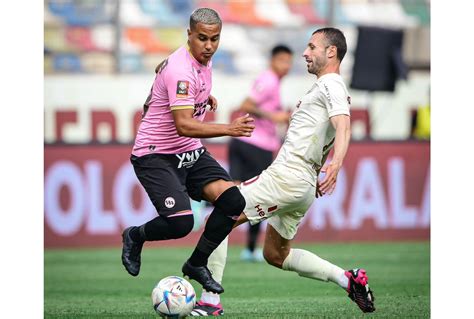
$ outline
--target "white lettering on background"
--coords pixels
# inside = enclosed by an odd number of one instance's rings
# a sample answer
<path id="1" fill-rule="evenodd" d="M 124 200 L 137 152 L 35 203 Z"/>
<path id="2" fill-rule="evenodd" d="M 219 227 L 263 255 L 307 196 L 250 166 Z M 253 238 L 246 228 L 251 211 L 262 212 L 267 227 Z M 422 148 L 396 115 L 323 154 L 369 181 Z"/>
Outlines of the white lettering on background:
<path id="1" fill-rule="evenodd" d="M 382 182 L 381 181 L 378 166 L 376 160 L 371 158 L 362 158 L 359 162 L 356 169 L 356 173 L 353 186 L 349 208 L 349 228 L 356 229 L 361 226 L 365 219 L 373 219 L 374 223 L 377 228 L 383 229 L 388 227 L 387 210 L 387 206 Z"/>
<path id="2" fill-rule="evenodd" d="M 73 163 L 66 161 L 58 161 L 48 169 L 45 179 L 45 217 L 46 221 L 53 231 L 60 235 L 67 236 L 73 235 L 79 231 L 83 221 L 83 217 L 85 206 L 85 201 L 84 186 L 80 170 Z M 68 209 L 63 210 L 60 204 L 60 192 L 62 187 L 67 187 L 70 195 L 70 204 Z"/>

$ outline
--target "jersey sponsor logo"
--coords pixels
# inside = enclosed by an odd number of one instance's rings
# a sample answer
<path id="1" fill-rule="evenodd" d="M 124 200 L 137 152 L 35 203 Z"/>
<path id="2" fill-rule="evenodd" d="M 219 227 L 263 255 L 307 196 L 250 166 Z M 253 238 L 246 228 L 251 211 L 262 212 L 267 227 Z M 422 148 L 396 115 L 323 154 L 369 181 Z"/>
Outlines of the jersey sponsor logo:
<path id="1" fill-rule="evenodd" d="M 260 204 L 257 204 L 257 205 L 253 207 L 255 208 L 257 212 L 260 217 L 265 217 L 266 215 L 265 211 L 262 208 Z M 279 208 L 277 207 L 279 206 L 275 205 L 268 208 L 267 211 L 269 214 L 273 212 Z"/>
<path id="2" fill-rule="evenodd" d="M 333 107 L 332 101 L 329 91 L 328 87 L 325 83 L 324 86 L 326 92 L 325 94 L 326 96 L 328 101 L 329 109 L 332 109 Z"/>
<path id="3" fill-rule="evenodd" d="M 265 212 L 264 211 L 260 206 L 260 204 L 257 204 L 255 207 L 255 208 L 257 212 L 260 217 L 264 217 L 265 216 Z"/>
<path id="4" fill-rule="evenodd" d="M 189 81 L 178 81 L 177 84 L 177 88 L 176 95 L 179 99 L 180 98 L 188 97 L 189 83 Z"/>
<path id="5" fill-rule="evenodd" d="M 208 104 L 209 98 L 204 102 L 198 103 L 197 102 L 194 106 L 194 110 L 193 117 L 198 117 L 202 115 L 206 110 L 206 105 Z"/>
<path id="6" fill-rule="evenodd" d="M 204 92 L 206 89 L 206 83 L 203 79 L 203 83 L 202 81 L 201 86 L 200 92 Z"/>
<path id="7" fill-rule="evenodd" d="M 180 154 L 176 154 L 176 156 L 179 160 L 178 166 L 177 167 L 178 169 L 183 167 L 186 168 L 192 167 L 200 157 L 205 151 L 204 149 L 199 149 L 193 151 L 187 152 Z"/>
<path id="8" fill-rule="evenodd" d="M 175 206 L 175 202 L 176 203 L 174 198 L 172 197 L 167 197 L 164 202 L 166 207 L 169 208 L 171 208 Z"/>

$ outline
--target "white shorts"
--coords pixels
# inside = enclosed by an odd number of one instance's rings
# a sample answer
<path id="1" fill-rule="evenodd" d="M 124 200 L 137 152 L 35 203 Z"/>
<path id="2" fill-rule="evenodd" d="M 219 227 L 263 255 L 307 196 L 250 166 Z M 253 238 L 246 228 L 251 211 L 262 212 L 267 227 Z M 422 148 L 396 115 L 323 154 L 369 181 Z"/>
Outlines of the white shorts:
<path id="1" fill-rule="evenodd" d="M 240 190 L 246 201 L 246 205 L 244 213 L 252 225 L 256 224 L 268 218 L 268 223 L 284 238 L 289 240 L 293 239 L 297 232 L 297 228 L 305 214 L 315 199 L 315 187 L 309 183 L 305 181 L 284 169 L 279 169 L 271 166 L 270 168 L 264 171 L 259 175 L 240 184 Z"/>

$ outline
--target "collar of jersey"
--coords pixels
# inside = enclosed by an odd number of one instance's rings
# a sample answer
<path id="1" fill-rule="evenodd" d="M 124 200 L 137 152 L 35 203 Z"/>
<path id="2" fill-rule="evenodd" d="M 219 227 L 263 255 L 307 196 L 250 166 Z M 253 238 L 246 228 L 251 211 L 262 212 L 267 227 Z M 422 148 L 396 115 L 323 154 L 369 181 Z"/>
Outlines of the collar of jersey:
<path id="1" fill-rule="evenodd" d="M 318 81 L 324 78 L 337 77 L 341 75 L 337 73 L 332 72 L 334 73 L 329 73 L 325 74 L 322 76 L 317 78 Z"/>

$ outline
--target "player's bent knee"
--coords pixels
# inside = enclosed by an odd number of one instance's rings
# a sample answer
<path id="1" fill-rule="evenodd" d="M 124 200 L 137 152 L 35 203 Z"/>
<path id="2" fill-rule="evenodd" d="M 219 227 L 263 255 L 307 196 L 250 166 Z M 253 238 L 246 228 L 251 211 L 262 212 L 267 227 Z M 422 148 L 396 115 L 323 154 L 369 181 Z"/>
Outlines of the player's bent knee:
<path id="1" fill-rule="evenodd" d="M 243 211 L 245 207 L 246 202 L 243 196 L 240 191 L 236 186 L 232 186 L 222 193 L 214 203 L 215 207 L 222 211 L 226 216 L 233 217 L 238 217 Z"/>
<path id="2" fill-rule="evenodd" d="M 284 258 L 282 258 L 281 254 L 273 250 L 265 249 L 263 251 L 263 256 L 266 262 L 271 265 L 278 268 L 282 268 L 283 262 L 284 262 Z"/>
<path id="3" fill-rule="evenodd" d="M 178 239 L 186 236 L 192 231 L 194 224 L 194 222 L 193 215 L 185 215 L 187 216 L 169 217 L 168 220 L 171 230 L 171 234 L 170 239 Z"/>

